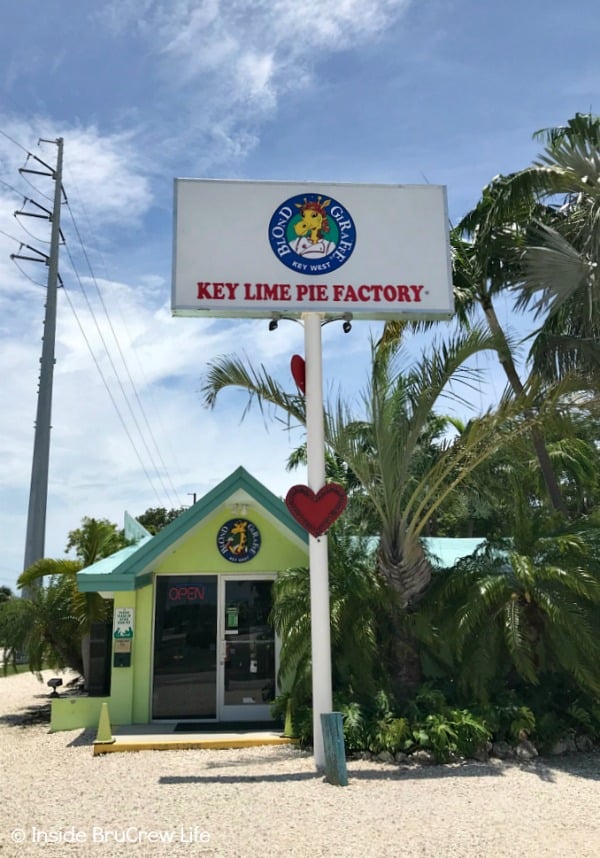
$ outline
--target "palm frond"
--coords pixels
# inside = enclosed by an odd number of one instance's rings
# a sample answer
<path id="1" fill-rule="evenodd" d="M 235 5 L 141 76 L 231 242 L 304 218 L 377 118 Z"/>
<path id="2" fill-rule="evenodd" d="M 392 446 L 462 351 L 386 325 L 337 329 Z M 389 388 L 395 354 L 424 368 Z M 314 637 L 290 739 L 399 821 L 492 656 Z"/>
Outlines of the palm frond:
<path id="1" fill-rule="evenodd" d="M 42 578 L 51 576 L 62 575 L 68 575 L 74 577 L 82 568 L 81 562 L 67 559 L 42 558 L 34 563 L 21 573 L 17 582 L 18 587 L 28 587 L 39 582 Z"/>
<path id="2" fill-rule="evenodd" d="M 274 405 L 302 426 L 305 424 L 306 414 L 304 397 L 298 394 L 287 394 L 281 386 L 267 371 L 263 365 L 256 369 L 238 357 L 222 356 L 210 362 L 201 388 L 204 398 L 204 404 L 213 409 L 220 392 L 229 386 L 244 389 L 248 394 L 248 402 L 241 417 L 244 417 L 255 400 L 262 411 L 265 403 Z"/>
<path id="3" fill-rule="evenodd" d="M 529 244 L 523 253 L 524 270 L 520 296 L 516 302 L 517 309 L 528 306 L 532 301 L 536 318 L 547 310 L 551 315 L 558 312 L 559 308 L 577 292 L 588 285 L 592 288 L 595 284 L 595 266 L 593 260 L 589 260 L 555 229 L 540 223 L 536 225 L 535 244 Z M 534 293 L 543 293 L 533 300 Z"/>

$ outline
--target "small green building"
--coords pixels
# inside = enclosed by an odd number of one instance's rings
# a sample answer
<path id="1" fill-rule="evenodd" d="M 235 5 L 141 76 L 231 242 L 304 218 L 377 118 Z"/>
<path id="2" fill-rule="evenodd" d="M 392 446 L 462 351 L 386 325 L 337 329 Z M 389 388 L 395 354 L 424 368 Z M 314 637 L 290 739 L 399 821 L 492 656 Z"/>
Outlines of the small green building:
<path id="1" fill-rule="evenodd" d="M 64 696 L 52 701 L 51 729 L 55 731 L 97 726 L 101 704 L 107 701 L 112 725 L 147 724 L 153 722 L 254 722 L 270 720 L 270 705 L 277 692 L 279 643 L 269 622 L 273 582 L 280 571 L 293 566 L 308 566 L 308 535 L 291 516 L 284 503 L 241 467 L 153 537 L 138 522 L 126 515 L 126 536 L 135 543 L 77 573 L 77 583 L 81 592 L 96 592 L 115 602 L 113 627 L 90 643 L 91 672 L 105 671 L 104 687 L 98 696 Z"/>

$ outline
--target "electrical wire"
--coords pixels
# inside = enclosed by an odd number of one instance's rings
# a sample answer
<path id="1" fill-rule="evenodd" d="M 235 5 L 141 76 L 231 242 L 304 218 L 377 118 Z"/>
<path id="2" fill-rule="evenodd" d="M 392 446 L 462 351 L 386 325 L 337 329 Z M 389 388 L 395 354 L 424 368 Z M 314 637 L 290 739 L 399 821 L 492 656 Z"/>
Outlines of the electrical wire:
<path id="1" fill-rule="evenodd" d="M 150 436 L 156 449 L 162 466 L 169 480 L 176 502 L 181 506 L 174 487 L 140 399 L 104 301 L 102 296 L 78 227 L 63 187 L 61 187 L 65 202 L 69 210 L 72 222 L 116 344 Z M 150 450 L 113 361 L 70 251 L 65 241 L 64 245 L 74 273 L 84 296 L 110 363 L 134 423 L 165 495 L 169 496 L 169 492 L 154 461 L 153 455 Z M 123 418 L 108 384 L 101 370 L 88 338 L 66 288 L 64 292 L 98 371 L 115 409 L 118 417 L 148 480 L 160 504 L 161 498 L 155 487 Z M 0 128 L 0 134 L 28 155 L 26 162 L 31 158 L 46 167 L 53 176 L 54 170 L 4 130 Z M 21 178 L 39 195 L 51 201 L 51 197 L 41 191 L 20 171 Z M 44 288 L 44 284 L 39 283 L 24 271 L 13 257 L 15 265 L 22 275 L 35 285 Z M 9 189 L 20 196 L 24 196 L 24 204 L 29 199 L 6 181 L 0 180 Z M 36 237 L 19 222 L 21 229 L 38 242 L 51 243 L 46 240 Z M 0 232 L 23 247 L 25 243 L 1 230 Z"/>
<path id="2" fill-rule="evenodd" d="M 0 134 L 1 134 L 12 143 L 22 150 L 28 155 L 32 157 L 36 157 L 24 146 L 12 137 L 6 132 L 0 128 Z"/>
<path id="3" fill-rule="evenodd" d="M 64 289 L 64 294 L 79 327 L 80 331 L 87 346 L 93 361 L 116 412 L 125 433 L 131 445 L 143 471 L 160 504 L 161 498 L 154 485 L 146 467 L 135 444 L 114 397 L 93 350 L 81 321 L 70 298 L 68 290 Z"/>
<path id="4" fill-rule="evenodd" d="M 27 198 L 23 193 L 23 192 L 11 185 L 4 180 L 0 178 L 0 183 L 14 192 L 19 196 L 24 198 L 24 203 L 27 199 Z"/>
<path id="5" fill-rule="evenodd" d="M 21 177 L 24 182 L 30 186 L 36 193 L 38 195 L 43 197 L 50 202 L 53 203 L 53 198 L 50 196 L 44 193 L 35 186 L 26 176 L 21 173 Z"/>
<path id="6" fill-rule="evenodd" d="M 154 461 L 153 455 L 149 448 L 146 440 L 126 392 L 118 371 L 113 360 L 102 332 L 96 315 L 90 301 L 74 261 L 67 244 L 65 244 L 65 249 L 85 300 L 95 325 L 97 333 L 104 348 L 110 364 L 134 424 L 144 447 L 149 460 L 152 464 L 158 480 L 166 496 L 169 497 L 169 492 L 165 485 L 161 474 Z"/>
<path id="7" fill-rule="evenodd" d="M 14 241 L 22 246 L 25 246 L 25 243 L 21 240 L 0 229 L 0 234 L 1 234 L 5 236 Z"/>
<path id="8" fill-rule="evenodd" d="M 163 438 L 167 445 L 171 460 L 176 463 L 178 470 L 182 470 L 169 436 L 160 417 L 160 410 L 157 406 L 152 388 L 148 383 L 144 368 L 137 351 L 133 349 L 133 355 L 136 361 L 139 372 L 146 384 L 149 398 L 154 409 L 154 415 Z M 169 471 L 164 462 L 160 448 L 149 424 L 143 407 L 139 399 L 135 386 L 127 369 L 127 365 L 124 359 L 125 366 L 128 373 L 130 382 L 135 393 L 159 459 L 166 473 L 167 479 L 179 506 L 184 506 L 172 481 Z M 114 302 L 119 312 L 120 320 L 130 341 L 132 340 L 123 311 L 117 297 Z M 82 211 L 86 221 L 87 229 L 93 236 L 93 228 L 85 206 L 81 199 L 77 199 L 77 205 Z M 111 279 L 103 256 L 96 241 L 95 251 L 100 259 L 106 281 Z"/>
<path id="9" fill-rule="evenodd" d="M 181 505 L 177 496 L 177 492 L 172 483 L 168 470 L 149 422 L 120 343 L 117 336 L 91 264 L 88 254 L 83 242 L 80 232 L 70 205 L 68 207 L 72 222 L 78 238 L 80 245 L 108 323 L 126 373 L 148 433 L 152 441 L 160 462 L 170 484 L 175 501 L 175 505 Z M 132 412 L 132 416 L 151 460 L 153 460 L 153 456 L 148 447 L 144 435 Z M 116 369 L 111 361 L 117 379 L 121 384 Z M 168 497 L 169 493 L 162 481 L 162 477 L 159 477 Z M 104 340 L 102 341 L 108 354 L 108 349 Z M 122 386 L 123 396 L 127 398 L 125 391 Z M 159 470 L 155 467 L 156 473 L 160 474 Z"/>
<path id="10" fill-rule="evenodd" d="M 19 271 L 23 277 L 24 277 L 32 283 L 37 286 L 43 288 L 47 288 L 47 284 L 41 283 L 35 280 L 30 275 L 26 273 L 22 266 L 17 263 L 16 259 L 13 258 L 12 260 L 16 267 Z"/>
<path id="11" fill-rule="evenodd" d="M 20 149 L 28 156 L 26 163 L 29 158 L 36 160 L 51 171 L 50 175 L 54 174 L 51 168 L 37 156 L 6 132 L 0 128 L 0 132 L 3 136 Z M 52 202 L 52 198 L 39 189 L 28 179 L 20 171 L 21 178 L 41 196 Z"/>
<path id="12" fill-rule="evenodd" d="M 50 240 L 42 238 L 36 236 L 23 225 L 16 215 L 20 214 L 16 211 L 14 215 L 17 220 L 21 229 L 28 235 L 33 239 L 38 242 L 46 244 L 52 244 Z"/>

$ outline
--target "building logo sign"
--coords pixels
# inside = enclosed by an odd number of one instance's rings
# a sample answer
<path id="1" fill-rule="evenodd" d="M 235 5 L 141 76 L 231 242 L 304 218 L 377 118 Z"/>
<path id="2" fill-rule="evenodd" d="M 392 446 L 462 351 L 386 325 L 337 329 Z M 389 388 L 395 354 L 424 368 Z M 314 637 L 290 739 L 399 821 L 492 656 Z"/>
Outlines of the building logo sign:
<path id="1" fill-rule="evenodd" d="M 246 519 L 230 519 L 220 527 L 217 536 L 217 547 L 221 555 L 230 562 L 237 563 L 244 563 L 254 558 L 260 549 L 261 541 L 260 533 L 256 525 Z"/>
<path id="2" fill-rule="evenodd" d="M 443 186 L 405 186 L 187 179 L 176 179 L 172 306 L 174 315 L 300 319 L 307 313 L 319 313 L 326 321 L 347 317 L 370 320 L 451 318 L 454 308 L 446 195 Z"/>
<path id="3" fill-rule="evenodd" d="M 326 198 L 319 194 L 308 193 L 289 198 L 277 208 L 270 220 L 268 232 L 271 249 L 278 259 L 291 270 L 307 274 L 322 274 L 332 272 L 341 267 L 350 257 L 354 250 L 356 242 L 356 230 L 353 219 L 346 208 L 334 198 Z"/>

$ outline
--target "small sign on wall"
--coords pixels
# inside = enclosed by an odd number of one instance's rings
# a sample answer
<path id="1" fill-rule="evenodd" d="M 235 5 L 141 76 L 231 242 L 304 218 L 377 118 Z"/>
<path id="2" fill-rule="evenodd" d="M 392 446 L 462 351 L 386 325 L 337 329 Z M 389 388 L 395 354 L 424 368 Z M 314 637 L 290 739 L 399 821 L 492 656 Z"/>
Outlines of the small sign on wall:
<path id="1" fill-rule="evenodd" d="M 116 640 L 133 640 L 134 616 L 134 608 L 117 608 L 114 613 L 113 632 L 113 638 Z"/>

